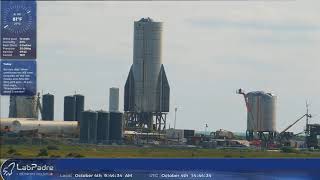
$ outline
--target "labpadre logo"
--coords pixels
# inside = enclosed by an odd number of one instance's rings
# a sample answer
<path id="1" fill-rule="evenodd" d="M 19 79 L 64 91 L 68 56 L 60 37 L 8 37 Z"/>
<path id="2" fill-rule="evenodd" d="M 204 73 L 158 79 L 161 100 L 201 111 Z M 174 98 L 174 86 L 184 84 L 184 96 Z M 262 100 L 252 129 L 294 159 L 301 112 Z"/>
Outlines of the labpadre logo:
<path id="1" fill-rule="evenodd" d="M 23 171 L 25 172 L 32 171 L 53 171 L 54 169 L 54 167 L 50 165 L 44 165 L 42 164 L 40 165 L 36 163 L 28 163 L 14 162 L 4 163 L 1 168 L 1 175 L 5 180 L 5 177 L 8 177 L 14 174 L 12 173 L 15 172 Z"/>
<path id="2" fill-rule="evenodd" d="M 14 168 L 15 168 L 15 162 L 10 163 L 8 166 L 7 166 L 2 169 L 2 174 L 5 176 L 11 176 Z"/>

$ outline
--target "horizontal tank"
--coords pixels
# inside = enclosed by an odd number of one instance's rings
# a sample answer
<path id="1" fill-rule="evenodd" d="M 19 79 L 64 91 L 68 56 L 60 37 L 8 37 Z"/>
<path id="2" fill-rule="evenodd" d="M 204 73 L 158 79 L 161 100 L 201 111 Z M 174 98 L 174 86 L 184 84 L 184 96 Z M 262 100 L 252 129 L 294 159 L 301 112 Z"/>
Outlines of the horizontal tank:
<path id="1" fill-rule="evenodd" d="M 39 121 L 34 119 L 32 120 L 24 118 L 1 118 L 0 120 L 1 130 L 9 128 L 12 132 L 18 133 L 21 131 L 34 130 L 38 130 L 39 134 L 52 135 L 74 136 L 79 133 L 78 130 L 78 123 L 75 121 Z"/>
<path id="2" fill-rule="evenodd" d="M 251 92 L 247 94 L 246 95 L 249 110 L 247 116 L 247 129 L 248 131 L 259 132 L 275 132 L 276 130 L 276 103 L 277 97 L 270 93 L 266 93 L 262 91 L 258 91 L 254 92 Z"/>

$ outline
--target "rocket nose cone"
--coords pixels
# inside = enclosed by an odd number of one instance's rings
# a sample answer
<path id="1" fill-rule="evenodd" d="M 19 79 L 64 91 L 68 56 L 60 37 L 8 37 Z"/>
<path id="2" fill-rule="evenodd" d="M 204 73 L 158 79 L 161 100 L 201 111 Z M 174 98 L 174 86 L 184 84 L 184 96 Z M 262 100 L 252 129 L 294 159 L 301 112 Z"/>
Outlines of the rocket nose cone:
<path id="1" fill-rule="evenodd" d="M 148 17 L 146 18 L 142 18 L 138 21 L 141 22 L 154 22 L 152 18 Z"/>

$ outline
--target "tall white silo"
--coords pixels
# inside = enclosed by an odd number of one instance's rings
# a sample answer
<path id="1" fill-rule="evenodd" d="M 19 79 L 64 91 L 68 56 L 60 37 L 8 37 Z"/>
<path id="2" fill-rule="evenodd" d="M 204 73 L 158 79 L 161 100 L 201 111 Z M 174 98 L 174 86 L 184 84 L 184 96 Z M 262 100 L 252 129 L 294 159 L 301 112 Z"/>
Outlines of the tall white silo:
<path id="1" fill-rule="evenodd" d="M 247 97 L 248 106 L 249 110 L 247 116 L 247 129 L 248 131 L 257 132 L 276 132 L 276 101 L 277 97 L 273 94 L 267 93 L 260 91 L 254 91 L 256 92 L 251 92 L 246 95 Z"/>
<path id="2" fill-rule="evenodd" d="M 109 112 L 119 112 L 119 88 L 112 87 L 111 89 L 110 87 L 109 94 Z"/>

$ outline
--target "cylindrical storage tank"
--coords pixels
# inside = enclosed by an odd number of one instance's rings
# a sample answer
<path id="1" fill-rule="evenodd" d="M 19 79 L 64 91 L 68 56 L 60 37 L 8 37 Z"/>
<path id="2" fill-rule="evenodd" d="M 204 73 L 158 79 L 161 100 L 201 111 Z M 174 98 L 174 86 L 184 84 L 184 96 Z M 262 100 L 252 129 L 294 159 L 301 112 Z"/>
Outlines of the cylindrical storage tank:
<path id="1" fill-rule="evenodd" d="M 123 122 L 123 114 L 119 112 L 110 112 L 110 141 L 114 143 L 120 143 L 122 141 L 123 133 L 122 120 Z"/>
<path id="2" fill-rule="evenodd" d="M 110 88 L 109 93 L 110 93 L 109 96 L 109 111 L 112 112 L 118 112 L 119 110 L 119 88 L 112 87 L 114 88 Z"/>
<path id="3" fill-rule="evenodd" d="M 83 143 L 96 143 L 97 141 L 97 127 L 98 113 L 94 111 L 88 110 L 89 111 L 84 111 L 81 113 L 80 128 L 80 142 Z"/>
<path id="4" fill-rule="evenodd" d="M 75 113 L 75 119 L 76 121 L 80 121 L 81 117 L 82 110 L 83 112 L 84 110 L 84 96 L 80 94 L 76 94 L 75 96 L 74 94 L 75 102 L 75 108 L 76 106 Z"/>
<path id="5" fill-rule="evenodd" d="M 37 96 L 10 96 L 9 115 L 9 117 L 16 118 L 31 118 L 38 119 L 37 100 Z"/>
<path id="6" fill-rule="evenodd" d="M 276 130 L 276 100 L 277 98 L 273 94 L 267 93 L 260 91 L 256 91 L 258 92 L 251 92 L 246 95 L 249 110 L 247 116 L 247 129 L 248 131 L 259 132 L 275 132 Z"/>
<path id="7" fill-rule="evenodd" d="M 98 115 L 97 130 L 97 141 L 100 143 L 108 144 L 109 142 L 109 136 L 110 128 L 109 113 L 101 110 L 102 111 L 97 111 Z"/>
<path id="8" fill-rule="evenodd" d="M 42 98 L 42 120 L 54 120 L 54 95 L 48 93 L 48 94 L 43 95 Z"/>
<path id="9" fill-rule="evenodd" d="M 133 73 L 135 84 L 135 103 L 139 111 L 146 112 L 156 112 L 157 108 L 156 106 L 157 88 L 157 84 L 162 63 L 162 22 L 156 22 L 149 18 L 143 18 L 138 21 L 134 21 L 134 42 Z"/>
<path id="10" fill-rule="evenodd" d="M 75 119 L 75 115 L 76 111 L 75 106 L 75 100 L 74 96 L 65 96 L 64 99 L 64 121 L 74 121 Z"/>

